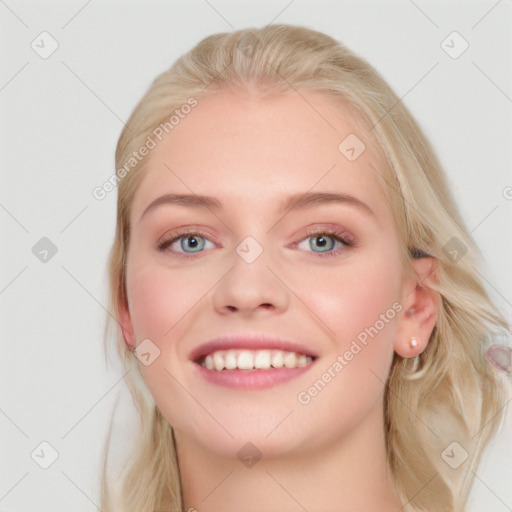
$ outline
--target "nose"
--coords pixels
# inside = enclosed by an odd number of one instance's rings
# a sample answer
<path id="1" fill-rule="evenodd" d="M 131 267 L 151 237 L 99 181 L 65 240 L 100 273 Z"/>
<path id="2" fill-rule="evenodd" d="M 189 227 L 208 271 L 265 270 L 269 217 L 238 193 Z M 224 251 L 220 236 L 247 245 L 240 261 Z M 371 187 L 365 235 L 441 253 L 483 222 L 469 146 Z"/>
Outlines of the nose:
<path id="1" fill-rule="evenodd" d="M 281 313 L 287 309 L 290 299 L 290 292 L 285 284 L 284 276 L 278 277 L 281 273 L 276 262 L 269 262 L 265 251 L 254 261 L 250 262 L 246 260 L 235 251 L 232 261 L 232 267 L 213 290 L 213 302 L 215 310 L 221 314 L 237 314 L 245 316 L 275 314 Z"/>

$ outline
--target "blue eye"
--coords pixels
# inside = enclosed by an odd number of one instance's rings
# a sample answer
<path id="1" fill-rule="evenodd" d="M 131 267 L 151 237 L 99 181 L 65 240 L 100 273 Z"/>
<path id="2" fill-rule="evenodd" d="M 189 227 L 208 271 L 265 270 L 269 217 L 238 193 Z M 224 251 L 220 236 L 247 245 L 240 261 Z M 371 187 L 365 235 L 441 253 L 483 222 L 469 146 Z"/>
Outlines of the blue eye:
<path id="1" fill-rule="evenodd" d="M 321 231 L 310 233 L 309 236 L 302 241 L 296 246 L 300 248 L 301 244 L 308 243 L 308 247 L 314 252 L 322 256 L 330 256 L 337 255 L 345 247 L 353 246 L 353 241 L 336 232 L 328 231 Z M 333 250 L 336 246 L 338 243 L 338 250 Z"/>
<path id="2" fill-rule="evenodd" d="M 307 237 L 295 245 L 299 248 L 311 252 L 319 256 L 335 256 L 346 249 L 353 246 L 354 242 L 349 235 L 335 231 L 331 231 L 327 229 L 309 232 Z M 207 238 L 196 232 L 189 231 L 182 233 L 174 233 L 170 238 L 159 243 L 156 247 L 162 252 L 169 249 L 173 252 L 185 256 L 193 256 L 202 252 L 206 249 L 214 248 L 216 245 Z M 307 244 L 305 248 L 302 244 Z"/>
<path id="3" fill-rule="evenodd" d="M 190 233 L 181 234 L 174 237 L 159 244 L 158 248 L 163 251 L 170 247 L 172 248 L 174 252 L 185 254 L 193 254 L 201 252 L 205 248 L 206 242 L 212 243 L 204 237 L 196 233 Z"/>

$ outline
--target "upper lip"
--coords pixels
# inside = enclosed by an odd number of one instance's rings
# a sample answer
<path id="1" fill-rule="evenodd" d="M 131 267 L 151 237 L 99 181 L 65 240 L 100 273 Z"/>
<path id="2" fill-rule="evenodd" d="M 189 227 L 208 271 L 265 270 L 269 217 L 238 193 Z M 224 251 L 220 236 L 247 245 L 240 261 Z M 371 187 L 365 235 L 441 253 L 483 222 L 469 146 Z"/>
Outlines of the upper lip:
<path id="1" fill-rule="evenodd" d="M 300 353 L 313 358 L 314 359 L 318 357 L 317 355 L 304 345 L 287 339 L 265 334 L 231 334 L 218 337 L 204 343 L 192 350 L 189 355 L 190 360 L 198 362 L 207 355 L 219 350 L 240 349 L 252 350 L 265 349 L 274 349 Z"/>

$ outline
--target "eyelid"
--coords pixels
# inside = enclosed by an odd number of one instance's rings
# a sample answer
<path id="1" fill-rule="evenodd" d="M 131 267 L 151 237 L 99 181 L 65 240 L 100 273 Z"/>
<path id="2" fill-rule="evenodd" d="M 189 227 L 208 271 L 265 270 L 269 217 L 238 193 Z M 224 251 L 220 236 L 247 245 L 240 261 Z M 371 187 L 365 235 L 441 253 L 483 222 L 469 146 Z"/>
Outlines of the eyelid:
<path id="1" fill-rule="evenodd" d="M 316 235 L 321 234 L 328 234 L 331 236 L 337 236 L 344 239 L 351 244 L 355 244 L 356 241 L 355 238 L 349 231 L 342 227 L 334 224 L 315 224 L 315 225 L 307 227 L 305 231 L 306 235 L 301 241 L 305 238 Z"/>
<path id="2" fill-rule="evenodd" d="M 335 224 L 321 224 L 308 225 L 302 233 L 298 241 L 292 243 L 291 247 L 295 248 L 309 238 L 314 236 L 325 235 L 333 239 L 342 246 L 337 249 L 323 252 L 311 251 L 304 251 L 316 257 L 338 256 L 342 253 L 355 246 L 356 242 L 352 234 L 340 226 Z M 196 236 L 204 239 L 216 245 L 219 245 L 214 236 L 210 235 L 207 230 L 198 226 L 190 226 L 181 228 L 175 228 L 159 238 L 156 244 L 156 248 L 162 252 L 168 251 L 168 248 L 179 240 L 188 236 Z M 208 251 L 206 249 L 201 251 L 188 253 L 179 251 L 169 251 L 179 257 L 188 258 L 194 258 Z"/>
<path id="3" fill-rule="evenodd" d="M 292 244 L 294 248 L 303 243 L 310 237 L 318 237 L 322 234 L 340 244 L 339 248 L 328 251 L 303 251 L 315 258 L 335 257 L 342 257 L 352 248 L 356 246 L 356 241 L 352 234 L 348 232 L 344 229 L 336 225 L 332 226 L 333 225 L 316 225 L 313 227 L 308 227 L 306 230 L 305 236 L 301 236 L 299 241 Z"/>
<path id="4" fill-rule="evenodd" d="M 189 226 L 177 227 L 167 231 L 161 236 L 158 239 L 156 243 L 158 245 L 172 239 L 188 235 L 197 235 L 214 241 L 216 238 L 213 234 L 209 233 L 207 228 L 202 227 L 198 225 L 187 225 Z"/>
<path id="5" fill-rule="evenodd" d="M 169 247 L 181 239 L 185 238 L 188 236 L 195 236 L 207 240 L 215 245 L 219 245 L 215 238 L 208 234 L 201 228 L 197 229 L 194 225 L 183 229 L 177 228 L 172 230 L 160 237 L 156 243 L 156 249 L 162 252 L 168 251 L 179 256 L 186 257 L 193 257 L 194 255 L 198 255 L 206 251 L 202 251 L 189 253 L 177 251 L 169 251 Z"/>

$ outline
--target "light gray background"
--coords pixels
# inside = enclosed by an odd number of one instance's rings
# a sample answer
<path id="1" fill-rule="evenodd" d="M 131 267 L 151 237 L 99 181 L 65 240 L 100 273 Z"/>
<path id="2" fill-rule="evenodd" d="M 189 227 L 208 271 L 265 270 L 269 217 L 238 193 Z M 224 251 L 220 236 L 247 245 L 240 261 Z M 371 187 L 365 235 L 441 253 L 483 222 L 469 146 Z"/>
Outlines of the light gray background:
<path id="1" fill-rule="evenodd" d="M 512 101 L 511 56 L 512 0 L 468 2 L 399 1 L 393 2 L 315 2 L 311 1 L 229 2 L 219 0 L 178 2 L 130 2 L 108 1 L 28 2 L 0 0 L 0 35 L 4 55 L 0 77 L 2 177 L 0 193 L 1 251 L 0 302 L 3 325 L 2 337 L 0 426 L 2 443 L 0 489 L 0 512 L 97 511 L 99 466 L 110 415 L 118 396 L 122 399 L 116 434 L 120 451 L 129 441 L 134 412 L 128 407 L 118 366 L 106 367 L 102 353 L 106 295 L 106 261 L 114 233 L 116 192 L 101 201 L 94 199 L 91 192 L 114 172 L 114 148 L 123 123 L 155 77 L 206 35 L 251 26 L 260 27 L 272 21 L 304 25 L 330 34 L 369 60 L 380 71 L 425 129 L 447 170 L 462 212 L 486 259 L 482 272 L 490 293 L 510 321 L 512 316 L 512 204 L 511 139 Z M 478 472 L 469 511 L 503 512 L 512 510 L 512 418 L 509 412 L 506 430 L 491 445 Z M 60 46 L 48 59 L 42 59 L 30 46 L 43 30 L 49 32 Z M 455 60 L 440 45 L 455 30 L 470 44 L 468 50 Z M 44 264 L 36 258 L 31 249 L 45 235 L 59 248 L 57 254 Z M 41 469 L 30 456 L 35 448 L 42 461 L 51 450 L 38 447 L 43 440 L 51 444 L 60 456 L 48 469 Z"/>

